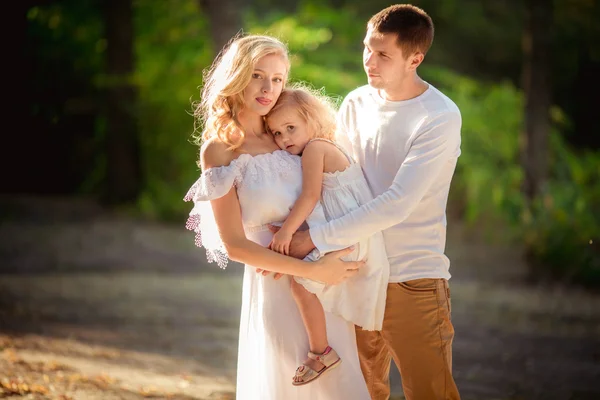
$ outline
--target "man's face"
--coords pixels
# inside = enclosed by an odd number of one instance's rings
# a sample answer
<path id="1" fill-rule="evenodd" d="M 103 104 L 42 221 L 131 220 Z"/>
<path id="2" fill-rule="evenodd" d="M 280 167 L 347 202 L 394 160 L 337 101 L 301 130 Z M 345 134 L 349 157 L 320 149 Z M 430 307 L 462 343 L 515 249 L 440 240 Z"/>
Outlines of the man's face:
<path id="1" fill-rule="evenodd" d="M 393 91 L 398 90 L 410 70 L 410 62 L 404 58 L 402 51 L 397 42 L 397 35 L 393 34 L 384 34 L 375 32 L 369 27 L 364 40 L 363 65 L 368 78 L 368 82 L 373 88 L 380 89 L 387 91 Z"/>

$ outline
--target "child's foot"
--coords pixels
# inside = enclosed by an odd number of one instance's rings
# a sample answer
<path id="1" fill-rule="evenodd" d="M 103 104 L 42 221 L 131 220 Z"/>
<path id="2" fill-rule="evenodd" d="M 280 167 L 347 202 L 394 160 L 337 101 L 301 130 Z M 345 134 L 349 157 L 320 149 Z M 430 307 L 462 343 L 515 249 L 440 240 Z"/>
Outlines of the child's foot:
<path id="1" fill-rule="evenodd" d="M 294 376 L 292 384 L 296 386 L 306 384 L 318 378 L 324 373 L 340 364 L 341 360 L 337 353 L 328 345 L 326 349 L 322 354 L 317 354 L 310 352 L 308 354 L 308 358 L 304 361 L 302 366 L 298 367 Z"/>

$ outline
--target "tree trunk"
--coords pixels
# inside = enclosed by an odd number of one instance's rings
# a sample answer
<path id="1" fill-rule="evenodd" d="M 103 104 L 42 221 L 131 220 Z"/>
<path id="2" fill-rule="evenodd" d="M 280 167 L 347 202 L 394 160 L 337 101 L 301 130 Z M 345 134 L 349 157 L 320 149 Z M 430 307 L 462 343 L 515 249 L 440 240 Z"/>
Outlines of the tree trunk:
<path id="1" fill-rule="evenodd" d="M 542 192 L 546 183 L 548 174 L 548 145 L 550 130 L 549 108 L 551 104 L 550 63 L 549 51 L 551 43 L 552 7 L 552 2 L 547 0 L 528 0 L 526 10 L 526 22 L 523 39 L 523 54 L 524 58 L 523 71 L 523 84 L 525 96 L 524 131 L 522 137 L 522 161 L 525 177 L 523 189 L 527 199 L 531 202 Z"/>
<path id="2" fill-rule="evenodd" d="M 54 183 L 48 179 L 48 183 L 39 178 L 39 168 L 51 169 L 54 165 L 53 155 L 44 145 L 51 142 L 42 140 L 50 135 L 35 124 L 36 120 L 32 112 L 31 88 L 33 79 L 33 58 L 27 50 L 28 43 L 27 36 L 28 21 L 26 12 L 34 5 L 29 1 L 14 2 L 4 10 L 5 20 L 9 23 L 5 29 L 11 33 L 4 42 L 4 57 L 6 61 L 4 67 L 4 92 L 10 105 L 3 120 L 5 141 L 0 148 L 0 167 L 3 172 L 2 184 L 0 188 L 0 193 L 8 193 L 12 192 L 23 193 L 32 191 L 32 181 L 37 186 L 49 187 Z M 6 127 L 17 126 L 22 134 L 17 134 Z M 27 149 L 27 156 L 23 156 L 23 149 Z"/>
<path id="3" fill-rule="evenodd" d="M 245 4 L 245 0 L 199 0 L 200 7 L 208 16 L 214 51 L 217 55 L 230 40 L 234 36 L 243 29 L 241 14 L 242 8 Z"/>
<path id="4" fill-rule="evenodd" d="M 105 23 L 107 43 L 107 71 L 108 79 L 106 111 L 107 125 L 106 129 L 107 183 L 105 195 L 105 200 L 111 204 L 121 204 L 136 201 L 142 186 L 140 154 L 140 147 L 138 138 L 136 105 L 137 101 L 137 91 L 130 79 L 134 70 L 133 33 L 133 19 L 132 0 L 108 0 L 105 4 Z"/>

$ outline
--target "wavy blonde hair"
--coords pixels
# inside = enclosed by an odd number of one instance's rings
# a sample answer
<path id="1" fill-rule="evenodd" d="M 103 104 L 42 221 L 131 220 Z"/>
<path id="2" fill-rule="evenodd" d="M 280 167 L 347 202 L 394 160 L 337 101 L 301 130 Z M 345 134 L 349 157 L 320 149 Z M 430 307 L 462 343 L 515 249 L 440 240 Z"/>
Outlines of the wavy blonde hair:
<path id="1" fill-rule="evenodd" d="M 239 148 L 245 140 L 245 134 L 237 117 L 244 106 L 243 91 L 250 82 L 255 64 L 264 56 L 278 54 L 284 58 L 287 66 L 287 73 L 289 73 L 289 55 L 287 46 L 279 40 L 273 37 L 261 35 L 238 35 L 232 39 L 215 60 L 210 68 L 204 72 L 204 85 L 201 91 L 201 101 L 195 105 L 194 113 L 195 121 L 194 132 L 198 132 L 198 128 L 203 126 L 203 134 L 195 136 L 195 143 L 199 144 L 215 136 L 228 145 L 231 150 Z"/>
<path id="2" fill-rule="evenodd" d="M 309 134 L 311 134 L 311 138 L 322 138 L 335 141 L 336 119 L 336 103 L 334 99 L 324 94 L 323 90 L 317 90 L 303 83 L 296 83 L 284 89 L 281 94 L 275 105 L 265 117 L 266 120 L 279 111 L 287 107 L 293 107 L 307 123 Z"/>

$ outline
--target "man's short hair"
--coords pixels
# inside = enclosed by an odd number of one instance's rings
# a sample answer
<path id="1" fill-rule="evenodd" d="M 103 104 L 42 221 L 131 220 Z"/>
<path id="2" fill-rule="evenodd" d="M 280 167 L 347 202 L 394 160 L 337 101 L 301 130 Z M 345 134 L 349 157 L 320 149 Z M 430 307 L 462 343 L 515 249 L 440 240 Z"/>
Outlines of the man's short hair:
<path id="1" fill-rule="evenodd" d="M 397 34 L 397 42 L 401 49 L 405 58 L 416 52 L 420 52 L 426 54 L 432 43 L 434 35 L 434 27 L 433 22 L 429 15 L 422 9 L 409 4 L 397 4 L 388 7 L 373 15 L 369 21 L 367 26 L 375 32 L 383 34 Z"/>

